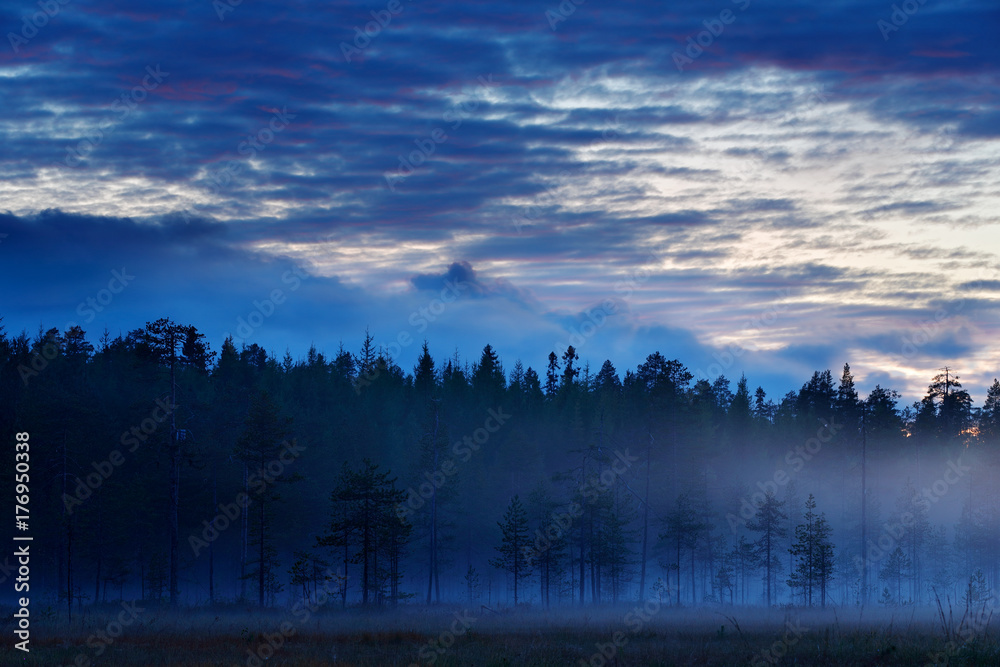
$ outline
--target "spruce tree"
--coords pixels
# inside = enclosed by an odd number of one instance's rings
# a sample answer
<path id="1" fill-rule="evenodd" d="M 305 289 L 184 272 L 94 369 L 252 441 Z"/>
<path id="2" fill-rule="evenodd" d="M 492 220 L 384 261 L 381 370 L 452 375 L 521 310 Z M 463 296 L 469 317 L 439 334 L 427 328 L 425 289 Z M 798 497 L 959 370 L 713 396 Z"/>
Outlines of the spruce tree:
<path id="1" fill-rule="evenodd" d="M 774 573 L 781 568 L 780 561 L 776 558 L 777 553 L 778 539 L 787 536 L 787 530 L 784 525 L 787 516 L 782 509 L 785 503 L 778 500 L 770 490 L 766 492 L 764 500 L 758 504 L 756 514 L 747 524 L 747 528 L 753 531 L 761 533 L 757 543 L 758 552 L 762 559 L 765 575 L 766 604 L 770 607 L 772 603 L 772 583 L 774 579 Z"/>
<path id="2" fill-rule="evenodd" d="M 528 521 L 527 512 L 516 494 L 510 502 L 502 521 L 496 522 L 502 533 L 501 544 L 495 547 L 499 557 L 490 560 L 490 564 L 511 574 L 513 579 L 514 593 L 514 605 L 518 605 L 519 595 L 519 582 L 531 576 L 531 566 L 528 558 L 529 550 Z"/>

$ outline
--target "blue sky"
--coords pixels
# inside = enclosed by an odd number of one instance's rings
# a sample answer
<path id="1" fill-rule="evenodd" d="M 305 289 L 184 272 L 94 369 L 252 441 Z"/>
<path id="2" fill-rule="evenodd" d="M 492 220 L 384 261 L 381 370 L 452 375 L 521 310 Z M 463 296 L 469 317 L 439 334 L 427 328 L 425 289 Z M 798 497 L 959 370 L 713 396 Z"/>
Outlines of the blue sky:
<path id="1" fill-rule="evenodd" d="M 997 371 L 1000 138 L 1000 9 L 994 2 L 598 2 L 491 2 L 463 4 L 415 0 L 364 2 L 145 2 L 128 8 L 84 0 L 4 3 L 0 10 L 0 133 L 0 264 L 7 283 L 1 313 L 9 333 L 79 322 L 95 341 L 105 327 L 115 336 L 164 315 L 201 328 L 217 350 L 226 332 L 298 358 L 309 348 L 357 350 L 366 328 L 409 370 L 425 337 L 437 357 L 475 358 L 488 341 L 506 362 L 542 367 L 549 351 L 573 341 L 594 369 L 609 357 L 623 373 L 656 349 L 706 375 L 746 376 L 775 397 L 802 384 L 814 370 L 851 365 L 863 390 L 880 383 L 916 398 L 940 366 L 955 366 L 978 404 Z M 112 281 L 124 269 L 128 285 Z"/>

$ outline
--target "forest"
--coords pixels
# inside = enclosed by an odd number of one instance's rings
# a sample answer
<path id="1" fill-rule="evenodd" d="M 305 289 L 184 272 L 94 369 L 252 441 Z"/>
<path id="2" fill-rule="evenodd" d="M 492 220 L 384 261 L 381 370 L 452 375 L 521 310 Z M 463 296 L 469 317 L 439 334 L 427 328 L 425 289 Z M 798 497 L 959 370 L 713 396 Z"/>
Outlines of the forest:
<path id="1" fill-rule="evenodd" d="M 696 379 L 683 362 L 653 350 L 638 367 L 620 372 L 610 359 L 593 368 L 572 348 L 550 351 L 545 368 L 526 367 L 487 343 L 476 360 L 444 355 L 425 341 L 416 366 L 404 370 L 379 348 L 370 332 L 328 354 L 313 348 L 300 360 L 226 339 L 216 351 L 194 326 L 161 319 L 113 339 L 107 332 L 93 345 L 80 327 L 14 335 L 0 329 L 0 433 L 8 444 L 30 436 L 32 592 L 70 616 L 97 604 L 132 599 L 181 608 L 234 604 L 263 609 L 308 604 L 321 596 L 344 608 L 456 603 L 491 608 L 592 606 L 650 600 L 670 606 L 894 607 L 931 604 L 939 597 L 986 604 L 1000 574 L 1000 520 L 994 479 L 1000 441 L 1000 381 L 977 404 L 960 383 L 961 368 L 928 368 L 927 394 L 909 406 L 894 389 L 876 386 L 861 398 L 850 367 L 818 371 L 782 396 L 768 396 L 747 377 Z M 13 455 L 0 462 L 5 480 L 15 478 Z M 12 570 L 10 554 L 2 565 L 5 579 Z"/>

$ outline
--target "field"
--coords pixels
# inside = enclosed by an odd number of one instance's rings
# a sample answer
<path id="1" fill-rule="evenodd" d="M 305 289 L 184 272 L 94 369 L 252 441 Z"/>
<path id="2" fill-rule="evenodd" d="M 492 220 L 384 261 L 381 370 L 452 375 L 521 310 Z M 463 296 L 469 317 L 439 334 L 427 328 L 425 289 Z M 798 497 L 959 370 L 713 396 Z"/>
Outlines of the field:
<path id="1" fill-rule="evenodd" d="M 936 609 L 840 609 L 836 610 L 719 608 L 709 609 L 678 609 L 650 602 L 643 606 L 552 611 L 532 610 L 497 612 L 481 608 L 406 608 L 396 612 L 364 614 L 325 611 L 255 612 L 244 609 L 194 610 L 178 614 L 160 608 L 114 605 L 76 616 L 71 626 L 54 615 L 33 619 L 30 655 L 14 650 L 6 640 L 3 665 L 197 665 L 201 666 L 362 665 L 594 665 L 985 665 L 1000 665 L 1000 635 L 989 625 L 988 618 L 960 620 L 965 610 L 945 611 L 944 622 Z M 12 633 L 12 625 L 5 620 L 6 633 Z"/>

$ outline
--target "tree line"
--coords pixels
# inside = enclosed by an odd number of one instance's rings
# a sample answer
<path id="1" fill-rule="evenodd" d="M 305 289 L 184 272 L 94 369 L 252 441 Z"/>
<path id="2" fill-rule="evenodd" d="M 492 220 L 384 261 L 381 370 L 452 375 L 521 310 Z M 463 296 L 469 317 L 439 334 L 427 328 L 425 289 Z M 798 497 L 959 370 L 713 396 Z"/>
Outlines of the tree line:
<path id="1" fill-rule="evenodd" d="M 895 390 L 876 386 L 861 399 L 847 363 L 836 381 L 830 370 L 817 371 L 799 388 L 774 399 L 744 378 L 696 379 L 682 362 L 655 352 L 622 375 L 608 359 L 594 372 L 573 347 L 549 353 L 541 372 L 516 361 L 507 369 L 491 344 L 474 361 L 434 357 L 426 341 L 415 366 L 406 372 L 365 334 L 354 352 L 341 345 L 331 357 L 313 348 L 300 360 L 226 339 L 216 353 L 195 326 L 161 319 L 117 337 L 105 333 L 94 346 L 80 327 L 9 335 L 0 327 L 0 428 L 10 442 L 18 431 L 32 433 L 33 539 L 47 546 L 35 581 L 67 609 L 129 595 L 176 605 L 233 602 L 270 606 L 312 597 L 334 580 L 340 606 L 469 600 L 550 605 L 612 603 L 655 595 L 674 604 L 899 604 L 927 601 L 934 590 L 950 589 L 984 599 L 1000 577 L 997 497 L 991 477 L 1000 431 L 1000 381 L 977 407 L 951 367 L 934 371 L 925 397 L 906 407 Z"/>

